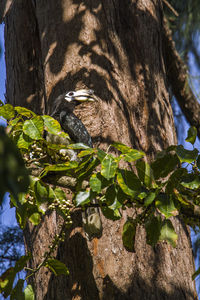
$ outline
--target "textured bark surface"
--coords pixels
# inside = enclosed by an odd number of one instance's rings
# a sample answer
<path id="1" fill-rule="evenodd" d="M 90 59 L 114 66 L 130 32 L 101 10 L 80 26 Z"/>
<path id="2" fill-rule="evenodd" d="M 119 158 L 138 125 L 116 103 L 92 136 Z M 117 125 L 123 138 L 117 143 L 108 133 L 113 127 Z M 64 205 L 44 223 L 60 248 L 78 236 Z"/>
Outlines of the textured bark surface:
<path id="1" fill-rule="evenodd" d="M 172 112 L 167 92 L 165 68 L 163 60 L 162 37 L 162 9 L 160 0 L 114 0 L 110 1 L 102 0 L 63 0 L 35 1 L 36 7 L 31 6 L 34 1 L 15 1 L 6 18 L 7 98 L 12 104 L 28 106 L 37 112 L 44 112 L 44 99 L 48 100 L 46 110 L 50 109 L 51 104 L 58 95 L 66 91 L 82 88 L 93 88 L 100 101 L 95 105 L 83 105 L 76 112 L 88 129 L 96 146 L 106 149 L 112 141 L 119 141 L 147 152 L 151 158 L 156 151 L 176 142 Z M 175 250 L 165 243 L 152 248 L 146 244 L 144 229 L 138 226 L 134 253 L 129 253 L 123 248 L 121 237 L 123 224 L 127 215 L 133 215 L 131 211 L 123 212 L 123 219 L 115 222 L 103 219 L 103 236 L 90 242 L 85 238 L 79 214 L 75 214 L 73 228 L 68 232 L 66 242 L 59 247 L 57 257 L 67 264 L 70 270 L 70 277 L 55 277 L 45 270 L 41 270 L 32 280 L 36 290 L 36 299 L 110 299 L 150 299 L 155 300 L 170 299 L 195 299 L 195 289 L 191 277 L 194 270 L 190 238 L 187 230 L 176 218 L 174 222 L 176 231 L 180 236 Z M 27 248 L 35 255 L 32 266 L 36 266 L 41 260 L 42 255 L 56 232 L 59 221 L 54 213 L 44 217 L 43 223 L 37 228 L 27 227 L 25 234 Z"/>

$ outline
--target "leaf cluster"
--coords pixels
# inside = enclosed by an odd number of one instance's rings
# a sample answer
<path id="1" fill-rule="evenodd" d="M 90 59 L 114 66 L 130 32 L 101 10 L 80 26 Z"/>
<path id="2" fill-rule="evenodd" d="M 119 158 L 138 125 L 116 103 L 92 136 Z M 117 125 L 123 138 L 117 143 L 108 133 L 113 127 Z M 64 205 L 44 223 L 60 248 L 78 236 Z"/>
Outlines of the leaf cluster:
<path id="1" fill-rule="evenodd" d="M 114 221 L 121 219 L 123 210 L 133 207 L 135 210 L 128 210 L 129 216 L 124 224 L 122 236 L 124 247 L 129 251 L 134 251 L 134 246 L 137 224 L 141 225 L 146 229 L 147 243 L 154 246 L 161 241 L 166 241 L 174 247 L 176 247 L 178 236 L 173 226 L 173 217 L 177 216 L 187 224 L 193 227 L 199 226 L 200 206 L 200 155 L 198 149 L 188 150 L 181 145 L 173 145 L 162 151 L 158 152 L 154 161 L 148 163 L 144 152 L 129 147 L 121 143 L 117 142 L 110 146 L 116 151 L 104 151 L 100 149 L 91 148 L 82 144 L 71 144 L 67 134 L 63 133 L 59 123 L 49 116 L 38 116 L 29 110 L 21 107 L 13 107 L 9 104 L 0 107 L 0 113 L 8 122 L 9 139 L 16 144 L 23 157 L 30 174 L 34 169 L 39 170 L 39 176 L 30 176 L 30 184 L 26 192 L 11 195 L 11 204 L 16 207 L 17 220 L 23 229 L 28 219 L 35 225 L 39 225 L 41 217 L 49 209 L 56 209 L 63 218 L 66 226 L 71 226 L 71 212 L 79 206 L 83 211 L 88 207 L 99 206 L 104 216 Z M 65 265 L 52 258 L 51 254 L 63 237 L 64 231 L 62 227 L 60 236 L 56 236 L 49 252 L 44 255 L 44 260 L 35 270 L 31 270 L 31 276 L 42 267 L 47 267 L 57 274 L 68 274 L 68 270 Z M 68 199 L 65 192 L 59 187 L 48 184 L 48 178 L 59 174 L 64 175 L 77 179 L 72 201 Z M 196 128 L 193 127 L 189 129 L 186 141 L 194 145 L 197 133 Z M 44 137 L 48 134 L 64 138 L 68 143 L 56 144 Z M 1 287 L 3 292 L 7 291 L 7 286 L 3 283 Z M 71 160 L 70 156 L 73 151 L 77 160 Z M 4 273 L 0 279 L 11 280 Z M 94 204 L 92 199 L 97 199 L 98 204 Z M 9 283 L 10 293 L 17 287 L 13 289 Z M 66 150 L 64 157 L 62 150 Z"/>

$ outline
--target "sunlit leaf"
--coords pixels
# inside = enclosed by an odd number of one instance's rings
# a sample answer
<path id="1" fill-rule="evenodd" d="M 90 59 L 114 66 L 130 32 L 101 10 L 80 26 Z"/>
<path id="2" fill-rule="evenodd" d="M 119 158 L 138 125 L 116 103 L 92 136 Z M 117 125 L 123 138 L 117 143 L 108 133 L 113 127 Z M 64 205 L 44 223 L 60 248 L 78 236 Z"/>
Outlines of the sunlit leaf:
<path id="1" fill-rule="evenodd" d="M 59 122 L 50 116 L 46 115 L 43 115 L 42 118 L 44 122 L 44 129 L 48 131 L 50 133 L 55 135 L 61 133 L 62 130 Z"/>
<path id="2" fill-rule="evenodd" d="M 17 141 L 17 147 L 20 149 L 29 149 L 30 145 L 35 141 L 28 136 L 22 132 L 19 137 Z"/>
<path id="3" fill-rule="evenodd" d="M 15 114 L 14 107 L 10 104 L 6 104 L 0 107 L 0 116 L 1 116 L 7 120 L 14 118 Z"/>
<path id="4" fill-rule="evenodd" d="M 94 154 L 96 150 L 93 148 L 88 148 L 88 149 L 81 151 L 78 155 L 78 157 L 82 157 L 93 154 L 93 152 Z"/>
<path id="5" fill-rule="evenodd" d="M 195 143 L 197 135 L 197 131 L 196 127 L 193 126 L 189 128 L 187 138 L 186 137 L 185 141 L 189 142 L 193 145 Z"/>
<path id="6" fill-rule="evenodd" d="M 14 108 L 17 113 L 26 117 L 29 118 L 33 116 L 36 116 L 36 114 L 32 111 L 24 107 L 16 106 Z"/>
<path id="7" fill-rule="evenodd" d="M 120 169 L 119 169 L 117 173 L 117 180 L 120 186 L 124 193 L 132 197 L 134 197 L 140 193 L 141 187 L 141 183 L 137 176 L 131 171 Z"/>
<path id="8" fill-rule="evenodd" d="M 120 151 L 120 152 L 125 153 L 133 149 L 129 147 L 124 144 L 123 144 L 119 142 L 116 142 L 111 145 Z"/>
<path id="9" fill-rule="evenodd" d="M 26 120 L 24 123 L 23 128 L 23 132 L 27 135 L 32 139 L 38 140 L 42 138 L 42 135 L 44 127 L 44 123 L 42 118 L 43 117 L 37 116 L 30 120 Z"/>
<path id="10" fill-rule="evenodd" d="M 183 177 L 181 181 L 181 185 L 182 185 L 187 188 L 194 190 L 199 188 L 200 186 L 200 176 L 195 174 L 188 174 L 188 175 Z"/>
<path id="11" fill-rule="evenodd" d="M 167 218 L 177 215 L 177 210 L 174 204 L 174 202 L 171 196 L 164 194 L 159 194 L 156 198 L 155 204 L 158 210 Z"/>
<path id="12" fill-rule="evenodd" d="M 29 219 L 34 226 L 35 224 L 35 226 L 39 224 L 41 220 L 41 215 L 38 213 L 36 212 L 32 214 L 29 218 Z"/>
<path id="13" fill-rule="evenodd" d="M 71 144 L 67 147 L 70 149 L 81 149 L 79 150 L 83 149 L 87 149 L 90 148 L 86 145 L 82 143 L 77 143 L 75 144 Z"/>
<path id="14" fill-rule="evenodd" d="M 144 152 L 133 149 L 129 150 L 125 155 L 124 153 L 124 160 L 128 162 L 133 162 L 143 157 L 145 154 Z"/>
<path id="15" fill-rule="evenodd" d="M 84 204 L 90 203 L 90 191 L 81 191 L 77 193 L 75 199 L 75 205 L 77 206 L 82 205 L 86 205 Z"/>
<path id="16" fill-rule="evenodd" d="M 101 165 L 101 175 L 105 177 L 108 181 L 111 177 L 112 179 L 115 175 L 116 171 L 118 165 L 113 156 L 109 155 L 108 155 L 102 160 Z"/>
<path id="17" fill-rule="evenodd" d="M 100 193 L 102 185 L 102 183 L 98 176 L 96 175 L 98 174 L 93 174 L 90 178 L 89 182 L 90 184 L 91 189 L 95 192 L 96 192 Z"/>
<path id="18" fill-rule="evenodd" d="M 60 172 L 68 170 L 77 168 L 78 164 L 78 162 L 74 161 L 70 161 L 66 162 L 62 164 L 61 164 L 50 165 L 46 167 L 45 168 L 43 172 L 41 175 L 41 177 L 45 176 L 48 172 L 56 172 L 60 171 Z"/>
<path id="19" fill-rule="evenodd" d="M 159 240 L 162 241 L 164 240 L 171 244 L 174 247 L 176 247 L 176 243 L 177 243 L 178 236 L 175 231 L 173 226 L 170 220 L 164 220 L 161 227 L 160 235 Z"/>
<path id="20" fill-rule="evenodd" d="M 144 206 L 147 206 L 151 204 L 154 200 L 156 196 L 156 192 L 149 192 L 147 196 L 145 197 L 144 202 Z"/>
<path id="21" fill-rule="evenodd" d="M 24 300 L 35 300 L 35 297 L 33 289 L 31 285 L 27 285 L 27 286 L 24 291 Z"/>
<path id="22" fill-rule="evenodd" d="M 153 184 L 154 180 L 153 172 L 149 164 L 145 162 L 140 160 L 141 161 L 137 161 L 136 166 L 138 174 L 139 179 L 143 182 L 146 187 L 151 188 Z"/>

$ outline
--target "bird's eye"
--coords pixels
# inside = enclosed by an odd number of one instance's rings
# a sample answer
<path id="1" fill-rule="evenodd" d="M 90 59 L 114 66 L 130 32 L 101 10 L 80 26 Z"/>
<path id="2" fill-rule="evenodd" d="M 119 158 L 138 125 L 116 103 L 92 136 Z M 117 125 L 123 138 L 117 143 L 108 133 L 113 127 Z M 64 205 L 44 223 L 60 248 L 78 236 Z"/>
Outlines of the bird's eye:
<path id="1" fill-rule="evenodd" d="M 68 92 L 68 96 L 71 96 L 69 97 L 74 96 L 74 92 L 73 91 L 69 91 L 71 92 Z"/>

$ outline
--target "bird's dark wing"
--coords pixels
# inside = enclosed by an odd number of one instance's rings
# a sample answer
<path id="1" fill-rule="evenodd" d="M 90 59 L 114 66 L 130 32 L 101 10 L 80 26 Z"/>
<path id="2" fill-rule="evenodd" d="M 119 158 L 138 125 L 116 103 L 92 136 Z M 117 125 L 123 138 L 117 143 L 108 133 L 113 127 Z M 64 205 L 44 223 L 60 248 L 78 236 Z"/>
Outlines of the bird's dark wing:
<path id="1" fill-rule="evenodd" d="M 74 115 L 73 113 L 65 112 L 67 111 L 62 111 L 60 114 L 60 122 L 62 127 L 64 131 L 68 133 L 71 139 L 76 143 L 81 143 L 85 144 L 90 147 L 93 147 L 91 136 L 89 134 L 86 128 L 79 118 Z"/>

